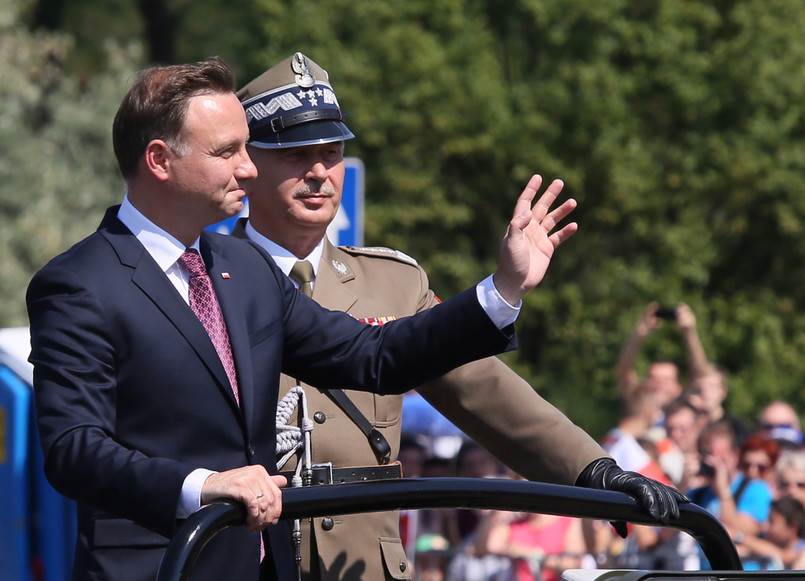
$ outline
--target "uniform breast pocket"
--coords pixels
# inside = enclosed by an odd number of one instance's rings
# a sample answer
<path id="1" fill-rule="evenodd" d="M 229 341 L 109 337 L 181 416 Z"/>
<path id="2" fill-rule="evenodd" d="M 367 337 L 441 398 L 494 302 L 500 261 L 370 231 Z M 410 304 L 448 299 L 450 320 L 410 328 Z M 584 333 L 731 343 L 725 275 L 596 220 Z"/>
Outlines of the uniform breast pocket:
<path id="1" fill-rule="evenodd" d="M 399 424 L 401 420 L 402 406 L 403 397 L 400 395 L 388 395 L 382 396 L 378 395 L 374 395 L 374 409 L 375 413 L 374 424 L 378 427 L 389 427 Z"/>

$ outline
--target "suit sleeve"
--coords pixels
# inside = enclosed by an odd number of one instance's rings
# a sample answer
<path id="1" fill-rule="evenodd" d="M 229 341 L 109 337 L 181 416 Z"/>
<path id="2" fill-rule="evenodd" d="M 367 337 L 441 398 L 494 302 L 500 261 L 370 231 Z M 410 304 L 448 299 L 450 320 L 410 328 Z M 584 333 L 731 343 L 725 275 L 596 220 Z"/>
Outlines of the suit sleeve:
<path id="1" fill-rule="evenodd" d="M 462 364 L 515 348 L 516 342 L 513 326 L 498 330 L 478 303 L 475 287 L 468 289 L 441 305 L 379 327 L 364 325 L 343 312 L 328 311 L 309 298 L 297 292 L 284 275 L 280 275 L 284 280 L 280 282 L 288 305 L 284 321 L 286 333 L 283 372 L 320 388 L 358 389 L 381 394 L 403 393 Z"/>
<path id="2" fill-rule="evenodd" d="M 103 303 L 82 283 L 81 277 L 63 267 L 48 267 L 36 275 L 29 286 L 27 298 L 32 340 L 31 362 L 34 366 L 34 381 L 37 418 L 47 478 L 59 492 L 78 501 L 135 521 L 169 536 L 174 528 L 177 504 L 182 481 L 193 468 L 168 459 L 148 457 L 115 439 L 117 415 L 116 359 L 126 355 L 115 352 L 110 334 L 116 322 L 105 312 Z"/>
<path id="3" fill-rule="evenodd" d="M 581 472 L 592 460 L 609 456 L 586 432 L 576 425 L 564 414 L 544 399 L 523 379 L 496 357 L 489 357 L 460 367 L 419 387 L 417 391 L 445 416 L 509 467 L 529 480 L 573 485 Z M 419 308 L 425 310 L 434 307 L 439 301 L 428 287 L 427 274 L 419 268 L 421 285 Z"/>

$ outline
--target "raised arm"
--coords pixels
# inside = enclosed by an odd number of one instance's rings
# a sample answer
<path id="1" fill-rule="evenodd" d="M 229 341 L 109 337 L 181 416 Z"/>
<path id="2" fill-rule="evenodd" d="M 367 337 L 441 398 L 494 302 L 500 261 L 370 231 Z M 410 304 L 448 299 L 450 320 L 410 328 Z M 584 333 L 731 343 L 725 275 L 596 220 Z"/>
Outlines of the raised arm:
<path id="1" fill-rule="evenodd" d="M 657 302 L 651 302 L 645 309 L 643 314 L 637 323 L 631 336 L 621 351 L 617 366 L 617 374 L 619 394 L 622 397 L 630 397 L 637 387 L 639 380 L 635 367 L 636 362 L 640 349 L 648 335 L 659 326 L 660 320 L 655 316 L 658 306 Z"/>
<path id="2" fill-rule="evenodd" d="M 696 319 L 690 307 L 684 303 L 680 303 L 677 307 L 677 324 L 679 327 L 687 348 L 689 365 L 689 380 L 705 374 L 711 367 L 698 334 L 696 324 Z"/>
<path id="3" fill-rule="evenodd" d="M 511 305 L 516 305 L 526 293 L 538 285 L 543 279 L 555 250 L 560 245 L 577 231 L 578 225 L 572 222 L 556 230 L 558 224 L 574 210 L 577 204 L 574 199 L 568 199 L 551 212 L 551 208 L 564 186 L 562 180 L 554 180 L 534 205 L 532 203 L 542 183 L 542 177 L 534 174 L 518 199 L 506 234 L 504 238 L 497 270 L 494 274 L 494 283 L 501 296 Z"/>

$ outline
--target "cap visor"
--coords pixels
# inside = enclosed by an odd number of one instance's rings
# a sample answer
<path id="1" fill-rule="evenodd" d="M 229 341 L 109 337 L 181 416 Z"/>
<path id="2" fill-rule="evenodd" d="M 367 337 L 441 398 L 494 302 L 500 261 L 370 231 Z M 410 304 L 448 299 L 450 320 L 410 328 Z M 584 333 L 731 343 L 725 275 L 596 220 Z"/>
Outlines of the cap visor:
<path id="1" fill-rule="evenodd" d="M 250 140 L 249 144 L 256 147 L 266 149 L 286 148 L 327 143 L 351 139 L 355 137 L 342 121 L 316 121 L 289 128 L 278 133 L 272 133 L 258 140 Z"/>

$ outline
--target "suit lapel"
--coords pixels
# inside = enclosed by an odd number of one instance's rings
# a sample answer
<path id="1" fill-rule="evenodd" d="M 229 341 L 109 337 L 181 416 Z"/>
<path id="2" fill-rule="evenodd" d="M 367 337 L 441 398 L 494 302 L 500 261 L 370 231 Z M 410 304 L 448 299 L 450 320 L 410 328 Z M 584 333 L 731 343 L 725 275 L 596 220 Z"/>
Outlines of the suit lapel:
<path id="1" fill-rule="evenodd" d="M 358 297 L 344 284 L 355 279 L 355 275 L 348 263 L 349 257 L 336 248 L 329 240 L 325 239 L 325 245 L 323 250 L 322 257 L 316 277 L 313 293 L 313 298 L 320 304 L 329 309 L 347 312 L 356 302 Z"/>
<path id="2" fill-rule="evenodd" d="M 138 240 L 116 217 L 118 206 L 109 209 L 98 231 L 106 238 L 114 249 L 122 265 L 132 269 L 131 280 L 172 323 L 197 354 L 200 360 L 210 372 L 233 405 L 237 407 L 223 366 L 203 326 L 163 272 Z"/>

